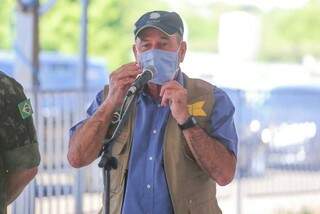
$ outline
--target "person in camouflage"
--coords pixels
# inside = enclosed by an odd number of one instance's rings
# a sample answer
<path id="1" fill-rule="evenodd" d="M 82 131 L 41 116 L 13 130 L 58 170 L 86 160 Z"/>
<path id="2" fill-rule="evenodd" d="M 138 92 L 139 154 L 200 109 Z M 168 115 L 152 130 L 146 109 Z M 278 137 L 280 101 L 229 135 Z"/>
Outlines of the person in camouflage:
<path id="1" fill-rule="evenodd" d="M 28 183 L 33 179 L 37 172 L 37 167 L 40 162 L 40 155 L 39 153 L 37 139 L 32 117 L 33 113 L 29 99 L 27 99 L 23 91 L 23 87 L 16 81 L 0 71 L 0 152 L 0 214 L 5 214 L 7 205 L 14 201 Z"/>

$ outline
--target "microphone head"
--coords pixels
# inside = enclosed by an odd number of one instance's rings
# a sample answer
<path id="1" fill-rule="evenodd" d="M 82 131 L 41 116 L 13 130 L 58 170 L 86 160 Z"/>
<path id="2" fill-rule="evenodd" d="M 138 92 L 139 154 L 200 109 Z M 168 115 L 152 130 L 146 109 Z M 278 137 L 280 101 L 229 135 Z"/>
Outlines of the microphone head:
<path id="1" fill-rule="evenodd" d="M 146 73 L 147 77 L 148 75 L 148 80 L 151 80 L 153 78 L 155 71 L 155 70 L 154 66 L 150 65 L 148 66 L 147 66 L 143 68 L 143 72 L 141 73 Z M 150 78 L 149 76 L 150 74 Z"/>
<path id="2" fill-rule="evenodd" d="M 131 96 L 131 95 L 136 93 L 136 92 L 141 90 L 147 83 L 148 81 L 152 79 L 155 72 L 155 68 L 152 66 L 148 66 L 144 67 L 141 74 L 137 76 L 135 81 L 132 84 L 128 91 L 128 92 L 127 96 Z"/>

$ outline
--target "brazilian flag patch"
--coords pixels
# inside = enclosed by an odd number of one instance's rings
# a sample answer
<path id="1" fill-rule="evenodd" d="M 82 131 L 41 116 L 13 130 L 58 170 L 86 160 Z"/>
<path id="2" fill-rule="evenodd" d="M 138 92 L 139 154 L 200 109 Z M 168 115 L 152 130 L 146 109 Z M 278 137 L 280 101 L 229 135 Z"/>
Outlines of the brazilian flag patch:
<path id="1" fill-rule="evenodd" d="M 28 99 L 23 101 L 18 104 L 18 108 L 21 116 L 23 120 L 31 116 L 32 116 L 33 112 L 31 104 L 30 99 Z"/>

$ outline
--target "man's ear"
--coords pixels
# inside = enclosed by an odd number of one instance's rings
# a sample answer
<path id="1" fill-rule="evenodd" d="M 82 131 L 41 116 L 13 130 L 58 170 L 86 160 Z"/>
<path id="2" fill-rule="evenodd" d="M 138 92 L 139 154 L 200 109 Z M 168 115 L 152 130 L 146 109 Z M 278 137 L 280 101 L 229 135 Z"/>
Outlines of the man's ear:
<path id="1" fill-rule="evenodd" d="M 134 45 L 133 43 L 132 50 L 133 51 L 136 62 L 138 62 L 137 52 L 136 47 L 135 43 Z"/>
<path id="2" fill-rule="evenodd" d="M 185 55 L 187 50 L 187 45 L 185 41 L 182 41 L 180 47 L 178 55 L 179 55 L 179 60 L 181 64 L 184 60 Z"/>

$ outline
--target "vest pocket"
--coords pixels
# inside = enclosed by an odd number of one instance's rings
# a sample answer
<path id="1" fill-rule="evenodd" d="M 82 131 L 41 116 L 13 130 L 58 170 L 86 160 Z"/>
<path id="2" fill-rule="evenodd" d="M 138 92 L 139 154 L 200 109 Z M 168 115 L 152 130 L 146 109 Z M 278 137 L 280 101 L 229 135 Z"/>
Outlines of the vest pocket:
<path id="1" fill-rule="evenodd" d="M 223 214 L 218 206 L 216 199 L 215 199 L 212 194 L 212 197 L 206 199 L 195 201 L 189 201 L 190 206 L 189 213 L 190 214 Z"/>
<path id="2" fill-rule="evenodd" d="M 119 160 L 117 160 L 118 164 L 118 168 L 114 170 L 111 171 L 111 179 L 110 188 L 111 196 L 112 198 L 112 194 L 116 194 L 121 188 L 120 189 L 122 182 L 123 178 L 122 173 L 123 169 L 122 171 L 122 166 L 123 165 L 119 164 Z"/>
<path id="3" fill-rule="evenodd" d="M 206 185 L 202 185 L 204 186 L 198 186 L 197 191 L 196 191 L 191 195 L 187 198 L 187 200 L 189 211 L 190 214 L 221 214 L 221 211 L 218 205 L 215 195 L 215 191 L 211 188 Z"/>
<path id="4" fill-rule="evenodd" d="M 126 166 L 124 165 L 124 161 L 128 159 L 128 154 L 125 154 L 121 155 L 115 155 L 116 160 L 117 158 L 117 163 L 118 165 L 116 170 L 112 170 L 111 173 L 111 179 L 110 188 L 111 196 L 112 198 L 112 194 L 116 194 L 120 192 L 124 187 L 124 182 L 126 175 Z"/>
<path id="5" fill-rule="evenodd" d="M 117 160 L 117 169 L 111 171 L 111 178 L 110 191 L 111 193 L 115 194 L 119 192 L 124 184 L 123 185 L 125 174 L 125 170 L 126 166 L 124 166 L 126 162 L 128 159 L 128 154 L 125 152 L 126 150 L 127 141 L 128 137 L 128 133 L 124 132 L 119 135 L 114 144 L 112 150 L 112 154 Z M 112 194 L 111 195 L 112 198 Z"/>
<path id="6" fill-rule="evenodd" d="M 112 148 L 112 152 L 114 155 L 118 155 L 122 154 L 125 149 L 125 147 L 127 143 L 128 139 L 128 132 L 122 132 L 117 138 L 115 141 L 116 141 L 113 146 Z"/>
<path id="7" fill-rule="evenodd" d="M 196 161 L 189 147 L 189 146 L 185 140 L 183 140 L 184 142 L 184 151 L 183 151 L 186 158 L 193 162 L 197 162 Z"/>

